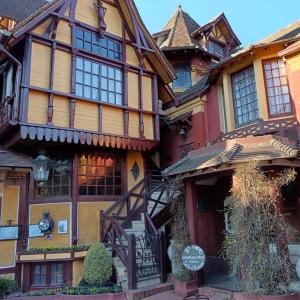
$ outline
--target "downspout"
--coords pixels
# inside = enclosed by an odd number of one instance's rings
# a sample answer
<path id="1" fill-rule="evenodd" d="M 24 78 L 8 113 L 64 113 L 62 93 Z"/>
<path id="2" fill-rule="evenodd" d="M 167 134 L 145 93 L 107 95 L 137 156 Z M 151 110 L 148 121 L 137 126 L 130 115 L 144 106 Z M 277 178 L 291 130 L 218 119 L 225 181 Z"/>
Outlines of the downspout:
<path id="1" fill-rule="evenodd" d="M 9 120 L 9 121 L 12 125 L 16 125 L 18 123 L 18 119 L 20 98 L 20 87 L 22 70 L 22 66 L 21 62 L 10 53 L 6 50 L 4 45 L 8 42 L 9 38 L 13 35 L 10 32 L 6 31 L 0 31 L 0 53 L 4 53 L 17 67 L 17 68 L 14 87 L 14 91 L 9 100 L 15 97 L 14 106 L 13 116 L 13 120 Z"/>

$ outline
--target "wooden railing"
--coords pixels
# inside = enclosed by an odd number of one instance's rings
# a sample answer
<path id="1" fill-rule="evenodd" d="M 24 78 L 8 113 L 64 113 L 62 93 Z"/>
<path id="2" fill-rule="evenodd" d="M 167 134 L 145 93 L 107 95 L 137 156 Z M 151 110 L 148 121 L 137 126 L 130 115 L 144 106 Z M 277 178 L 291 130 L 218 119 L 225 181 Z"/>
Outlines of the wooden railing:
<path id="1" fill-rule="evenodd" d="M 284 129 L 295 128 L 298 124 L 296 117 L 293 116 L 280 119 L 264 121 L 262 118 L 248 125 L 226 133 L 222 133 L 219 138 L 214 141 L 213 144 L 220 143 L 230 139 L 240 138 L 250 136 L 256 136 L 268 134 L 281 133 Z"/>
<path id="2" fill-rule="evenodd" d="M 163 262 L 165 254 L 165 236 L 158 232 L 151 218 L 154 214 L 158 204 L 167 205 L 161 199 L 166 189 L 164 183 L 157 184 L 158 177 L 156 175 L 156 184 L 153 186 L 149 184 L 149 178 L 146 178 L 141 181 L 135 186 L 125 195 L 113 204 L 108 210 L 100 212 L 100 241 L 111 247 L 113 255 L 117 255 L 127 270 L 128 276 L 128 289 L 137 289 L 136 251 L 136 238 L 134 234 L 128 235 L 124 229 L 125 226 L 134 219 L 137 215 L 142 213 L 144 214 L 145 228 L 146 234 L 159 237 L 159 248 L 152 249 L 153 252 L 159 254 L 160 261 Z M 166 279 L 166 272 L 164 266 L 160 265 L 161 279 L 162 281 Z M 155 203 L 149 215 L 147 211 L 148 202 L 150 201 L 155 202 Z M 158 196 L 155 200 L 151 197 L 154 192 L 159 192 Z M 149 190 L 149 186 L 153 187 Z M 153 247 L 151 243 L 149 247 Z"/>

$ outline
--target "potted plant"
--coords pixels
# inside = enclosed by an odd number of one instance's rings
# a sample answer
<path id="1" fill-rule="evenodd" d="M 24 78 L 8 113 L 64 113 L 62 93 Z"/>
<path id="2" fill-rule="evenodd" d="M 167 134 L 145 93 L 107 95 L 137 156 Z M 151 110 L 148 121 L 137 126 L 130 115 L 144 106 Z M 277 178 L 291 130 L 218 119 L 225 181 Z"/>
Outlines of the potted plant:
<path id="1" fill-rule="evenodd" d="M 242 164 L 236 167 L 233 179 L 233 186 L 231 192 L 231 196 L 226 199 L 226 204 L 225 211 L 229 219 L 230 230 L 226 233 L 223 249 L 226 258 L 231 268 L 232 274 L 236 281 L 239 281 L 242 293 L 238 293 L 233 297 L 237 300 L 248 299 L 293 299 L 298 297 L 289 291 L 289 285 L 293 280 L 294 271 L 289 256 L 288 245 L 292 240 L 295 235 L 294 229 L 290 226 L 285 217 L 280 211 L 281 187 L 290 183 L 295 179 L 295 170 L 285 170 L 280 174 L 268 173 L 262 169 L 258 163 L 251 162 Z"/>
<path id="2" fill-rule="evenodd" d="M 190 243 L 187 221 L 185 206 L 184 192 L 181 187 L 176 180 L 174 180 L 169 182 L 167 188 L 168 192 L 171 212 L 172 216 L 171 231 L 171 244 L 169 248 L 168 252 L 172 265 L 172 273 L 175 279 L 175 293 L 180 296 L 185 297 L 195 295 L 197 292 L 197 282 L 193 278 L 192 273 L 183 266 L 182 261 L 182 255 L 183 251 Z"/>

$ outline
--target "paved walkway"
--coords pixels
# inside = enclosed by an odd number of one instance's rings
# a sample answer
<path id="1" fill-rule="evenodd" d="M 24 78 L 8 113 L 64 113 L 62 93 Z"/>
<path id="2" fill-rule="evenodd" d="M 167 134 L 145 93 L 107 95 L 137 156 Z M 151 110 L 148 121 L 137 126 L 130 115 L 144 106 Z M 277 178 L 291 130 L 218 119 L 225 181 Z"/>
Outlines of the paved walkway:
<path id="1" fill-rule="evenodd" d="M 145 300 L 182 300 L 183 298 L 179 296 L 178 296 L 173 292 L 175 291 L 169 291 L 167 292 L 166 292 L 149 297 L 145 298 Z"/>

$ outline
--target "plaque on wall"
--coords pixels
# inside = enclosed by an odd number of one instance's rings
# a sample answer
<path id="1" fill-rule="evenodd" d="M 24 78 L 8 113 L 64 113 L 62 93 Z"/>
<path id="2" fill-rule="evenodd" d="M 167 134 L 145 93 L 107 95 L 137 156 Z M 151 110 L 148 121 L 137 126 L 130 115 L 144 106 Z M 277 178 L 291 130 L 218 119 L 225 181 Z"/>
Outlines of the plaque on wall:
<path id="1" fill-rule="evenodd" d="M 43 231 L 42 233 L 39 227 L 39 224 L 30 224 L 29 227 L 29 232 L 28 234 L 30 238 L 39 237 L 43 237 L 44 235 Z"/>
<path id="2" fill-rule="evenodd" d="M 68 232 L 68 221 L 66 220 L 61 220 L 59 221 L 58 222 L 58 227 L 57 225 L 58 234 L 67 234 Z"/>
<path id="3" fill-rule="evenodd" d="M 0 226 L 0 240 L 17 240 L 19 237 L 19 226 L 15 225 L 16 226 Z"/>

